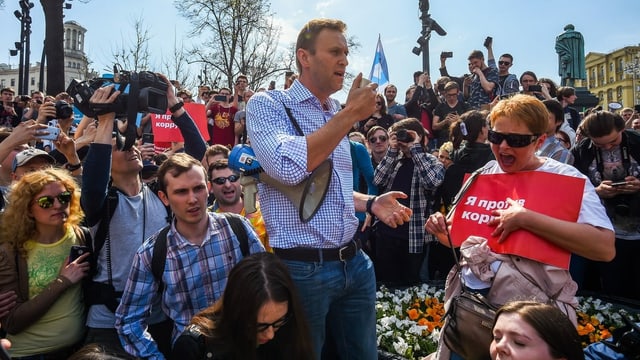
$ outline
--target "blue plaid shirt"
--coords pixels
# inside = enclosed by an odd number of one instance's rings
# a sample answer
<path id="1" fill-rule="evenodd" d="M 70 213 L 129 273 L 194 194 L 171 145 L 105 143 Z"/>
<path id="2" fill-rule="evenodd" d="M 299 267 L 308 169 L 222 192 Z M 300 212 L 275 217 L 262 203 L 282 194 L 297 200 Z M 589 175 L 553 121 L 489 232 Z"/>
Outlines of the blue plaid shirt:
<path id="1" fill-rule="evenodd" d="M 190 243 L 177 232 L 174 223 L 167 235 L 167 249 L 165 269 L 162 278 L 164 284 L 161 306 L 165 314 L 174 321 L 173 340 L 179 336 L 195 314 L 209 306 L 220 298 L 225 287 L 228 274 L 233 266 L 242 259 L 239 242 L 230 226 L 222 214 L 208 213 L 209 219 L 208 234 L 201 246 Z M 147 330 L 147 320 L 151 310 L 151 306 L 159 295 L 158 290 L 159 283 L 155 280 L 151 268 L 153 249 L 158 232 L 145 241 L 135 255 L 127 283 L 119 306 L 116 312 L 116 328 L 127 352 L 138 357 L 148 359 L 164 359 Z M 241 218 L 248 236 L 250 253 L 264 252 L 264 248 L 248 220 Z"/>
<path id="2" fill-rule="evenodd" d="M 329 98 L 324 105 L 303 85 L 297 79 L 288 90 L 274 90 L 256 93 L 247 104 L 247 128 L 252 147 L 265 173 L 284 184 L 291 185 L 299 184 L 309 176 L 307 170 L 307 144 L 305 136 L 298 135 L 285 110 L 284 105 L 289 108 L 305 135 L 311 134 L 321 128 L 340 110 L 340 102 Z M 262 213 L 270 240 L 270 245 L 275 248 L 307 247 L 314 248 L 338 248 L 353 239 L 358 223 L 354 209 L 352 167 L 349 139 L 345 135 L 330 156 L 333 163 L 333 170 L 327 195 L 315 216 L 308 223 L 302 223 L 298 215 L 298 209 L 282 192 L 261 182 L 258 187 Z"/>
<path id="3" fill-rule="evenodd" d="M 573 165 L 574 161 L 574 157 L 569 150 L 562 146 L 562 144 L 553 136 L 548 136 L 540 148 L 536 153 L 537 156 L 548 157 L 560 162 L 571 165 Z"/>

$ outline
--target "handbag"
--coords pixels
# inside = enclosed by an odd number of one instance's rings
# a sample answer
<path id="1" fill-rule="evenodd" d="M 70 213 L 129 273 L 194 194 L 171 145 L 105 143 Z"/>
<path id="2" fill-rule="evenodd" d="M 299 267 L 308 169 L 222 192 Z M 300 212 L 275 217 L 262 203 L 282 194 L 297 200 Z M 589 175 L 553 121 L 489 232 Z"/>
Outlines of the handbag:
<path id="1" fill-rule="evenodd" d="M 453 352 L 459 355 L 466 360 L 479 360 L 490 359 L 490 345 L 493 339 L 492 329 L 497 309 L 488 302 L 484 296 L 478 293 L 467 291 L 461 273 L 461 268 L 458 256 L 455 251 L 448 229 L 447 230 L 447 238 L 453 255 L 458 277 L 462 284 L 460 294 L 452 298 L 449 308 L 445 315 L 445 322 L 441 335 L 446 346 Z M 465 183 L 453 203 L 454 207 L 475 179 L 484 169 L 480 169 L 472 174 Z M 453 207 L 449 214 L 453 214 Z"/>

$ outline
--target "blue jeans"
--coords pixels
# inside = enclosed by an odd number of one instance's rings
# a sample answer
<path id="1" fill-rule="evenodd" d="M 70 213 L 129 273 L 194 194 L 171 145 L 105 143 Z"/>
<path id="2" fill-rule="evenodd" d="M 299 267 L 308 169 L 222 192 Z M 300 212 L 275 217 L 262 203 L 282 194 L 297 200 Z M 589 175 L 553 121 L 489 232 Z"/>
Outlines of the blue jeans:
<path id="1" fill-rule="evenodd" d="M 283 260 L 288 267 L 298 291 L 309 322 L 314 349 L 315 359 L 320 359 L 327 328 L 332 337 L 338 354 L 344 359 L 365 359 L 370 360 L 377 359 L 376 318 L 375 305 L 376 287 L 374 270 L 371 259 L 360 249 L 355 257 L 345 262 L 339 261 L 310 262 Z"/>

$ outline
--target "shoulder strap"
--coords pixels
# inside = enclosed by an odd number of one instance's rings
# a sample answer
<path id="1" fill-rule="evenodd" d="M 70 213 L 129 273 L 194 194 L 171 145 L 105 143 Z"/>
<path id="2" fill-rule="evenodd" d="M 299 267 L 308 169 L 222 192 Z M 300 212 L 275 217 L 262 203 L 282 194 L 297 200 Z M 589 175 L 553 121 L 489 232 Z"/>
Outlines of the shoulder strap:
<path id="1" fill-rule="evenodd" d="M 117 188 L 110 186 L 108 190 L 108 193 L 103 206 L 102 218 L 96 231 L 94 241 L 86 244 L 91 248 L 91 252 L 96 255 L 100 252 L 104 245 L 109 231 L 109 225 L 119 201 Z"/>
<path id="2" fill-rule="evenodd" d="M 154 244 L 151 264 L 151 268 L 154 278 L 159 284 L 158 292 L 161 293 L 164 288 L 164 284 L 162 280 L 162 276 L 164 272 L 166 260 L 167 248 L 167 235 L 172 225 L 166 225 L 160 232 L 156 238 Z"/>
<path id="3" fill-rule="evenodd" d="M 224 215 L 232 229 L 238 239 L 243 257 L 249 256 L 249 251 L 248 236 L 245 228 L 239 215 L 235 215 L 230 213 L 221 213 Z"/>

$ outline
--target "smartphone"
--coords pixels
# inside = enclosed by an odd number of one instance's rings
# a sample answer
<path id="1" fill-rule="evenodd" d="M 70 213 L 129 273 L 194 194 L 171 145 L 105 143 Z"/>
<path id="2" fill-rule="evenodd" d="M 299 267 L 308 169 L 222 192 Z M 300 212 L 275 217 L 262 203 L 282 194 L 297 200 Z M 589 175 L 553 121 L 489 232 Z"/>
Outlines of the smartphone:
<path id="1" fill-rule="evenodd" d="M 49 126 L 45 129 L 38 130 L 41 132 L 44 131 L 48 132 L 48 134 L 44 134 L 36 135 L 37 138 L 45 140 L 55 140 L 57 139 L 59 134 L 60 134 L 60 128 L 51 126 Z"/>
<path id="2" fill-rule="evenodd" d="M 362 77 L 360 85 L 361 88 L 366 86 L 372 82 L 369 79 Z"/>
<path id="3" fill-rule="evenodd" d="M 452 58 L 453 56 L 453 52 L 442 52 L 440 56 L 442 57 L 440 58 Z"/>
<path id="4" fill-rule="evenodd" d="M 142 143 L 145 144 L 149 143 L 153 144 L 154 142 L 154 134 L 150 133 L 143 133 L 142 138 Z"/>
<path id="5" fill-rule="evenodd" d="M 74 261 L 79 257 L 84 254 L 90 252 L 90 250 L 88 246 L 73 245 L 70 250 L 69 260 L 69 264 L 70 263 Z"/>
<path id="6" fill-rule="evenodd" d="M 533 92 L 541 92 L 542 90 L 541 85 L 529 85 L 528 87 L 528 91 Z"/>
<path id="7" fill-rule="evenodd" d="M 617 187 L 627 185 L 627 182 L 625 181 L 621 181 L 617 182 L 612 182 L 611 185 L 613 187 Z"/>
<path id="8" fill-rule="evenodd" d="M 229 98 L 225 95 L 215 95 L 214 98 L 215 101 L 222 102 L 226 102 L 228 99 Z"/>

